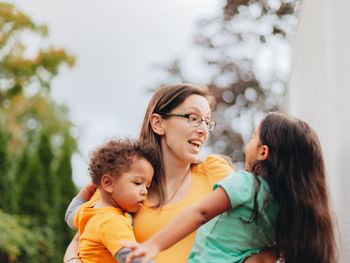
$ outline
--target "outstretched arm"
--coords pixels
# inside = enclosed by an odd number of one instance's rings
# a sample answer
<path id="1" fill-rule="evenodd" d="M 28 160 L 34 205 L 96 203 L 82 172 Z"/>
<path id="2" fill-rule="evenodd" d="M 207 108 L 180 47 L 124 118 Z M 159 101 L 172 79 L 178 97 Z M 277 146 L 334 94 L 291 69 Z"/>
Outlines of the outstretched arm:
<path id="1" fill-rule="evenodd" d="M 147 241 L 141 244 L 130 242 L 122 242 L 122 245 L 133 250 L 133 252 L 129 254 L 126 263 L 131 263 L 134 258 L 144 256 L 142 263 L 145 263 L 159 254 L 159 252 L 168 248 L 185 237 L 216 216 L 230 209 L 231 205 L 229 198 L 222 187 L 219 187 L 196 204 L 185 209 L 166 226 Z"/>

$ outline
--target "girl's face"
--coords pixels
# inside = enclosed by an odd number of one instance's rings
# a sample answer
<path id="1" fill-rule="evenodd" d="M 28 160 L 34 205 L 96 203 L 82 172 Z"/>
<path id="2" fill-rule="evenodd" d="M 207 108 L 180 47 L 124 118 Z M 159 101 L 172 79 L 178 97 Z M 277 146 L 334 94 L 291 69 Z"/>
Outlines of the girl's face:
<path id="1" fill-rule="evenodd" d="M 245 168 L 247 171 L 251 171 L 252 167 L 257 160 L 259 160 L 260 155 L 261 157 L 262 149 L 262 145 L 260 141 L 260 135 L 259 137 L 260 131 L 260 127 L 257 127 L 254 131 L 252 136 L 250 140 L 245 149 L 245 160 L 246 158 L 245 164 Z"/>
<path id="2" fill-rule="evenodd" d="M 190 125 L 187 118 L 176 116 L 172 116 L 166 119 L 162 119 L 163 130 L 164 132 L 161 138 L 162 155 L 163 154 L 165 158 L 175 158 L 181 162 L 187 164 L 196 162 L 200 151 L 204 143 L 208 139 L 209 132 L 206 124 L 203 122 L 197 127 Z M 172 114 L 194 114 L 198 117 L 209 121 L 211 112 L 209 103 L 205 97 L 198 95 L 191 95 L 185 99 L 184 102 L 170 112 Z"/>

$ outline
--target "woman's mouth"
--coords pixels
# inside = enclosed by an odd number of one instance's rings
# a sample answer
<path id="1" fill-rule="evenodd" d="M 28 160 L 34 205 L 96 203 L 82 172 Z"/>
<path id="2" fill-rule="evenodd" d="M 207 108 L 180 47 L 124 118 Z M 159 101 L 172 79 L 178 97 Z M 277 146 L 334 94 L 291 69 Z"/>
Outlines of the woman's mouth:
<path id="1" fill-rule="evenodd" d="M 190 140 L 188 141 L 191 146 L 197 151 L 199 151 L 201 148 L 202 143 L 200 141 L 194 140 Z"/>

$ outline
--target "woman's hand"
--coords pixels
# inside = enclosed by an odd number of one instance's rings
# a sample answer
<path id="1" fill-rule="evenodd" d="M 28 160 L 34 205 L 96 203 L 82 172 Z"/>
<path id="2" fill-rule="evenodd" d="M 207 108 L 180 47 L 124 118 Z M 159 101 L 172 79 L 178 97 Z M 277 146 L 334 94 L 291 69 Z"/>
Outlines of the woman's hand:
<path id="1" fill-rule="evenodd" d="M 132 260 L 136 258 L 143 257 L 142 261 L 140 262 L 145 263 L 146 263 L 150 261 L 150 260 L 158 255 L 160 251 L 158 247 L 156 245 L 149 242 L 140 243 L 134 242 L 121 241 L 120 244 L 123 246 L 132 250 L 132 252 L 128 255 L 125 263 L 132 263 Z"/>
<path id="2" fill-rule="evenodd" d="M 96 191 L 96 187 L 91 181 L 90 183 L 86 185 L 86 186 L 81 189 L 77 196 L 82 198 L 86 200 L 90 200 L 90 199 L 95 192 Z"/>

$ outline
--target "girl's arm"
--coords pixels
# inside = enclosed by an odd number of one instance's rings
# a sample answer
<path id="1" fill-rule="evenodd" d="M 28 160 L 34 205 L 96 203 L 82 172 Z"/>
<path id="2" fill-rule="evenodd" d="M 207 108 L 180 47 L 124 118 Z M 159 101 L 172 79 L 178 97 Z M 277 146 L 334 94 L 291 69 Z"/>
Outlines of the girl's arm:
<path id="1" fill-rule="evenodd" d="M 226 192 L 222 187 L 218 187 L 218 188 L 200 201 L 198 203 L 186 208 L 178 215 L 166 226 L 147 241 L 141 244 L 139 244 L 132 242 L 122 242 L 122 245 L 133 250 L 133 252 L 129 254 L 126 263 L 131 263 L 133 258 L 144 256 L 142 263 L 145 263 L 159 254 L 159 252 L 168 248 L 185 237 L 216 216 L 223 213 L 231 208 L 231 204 Z"/>

